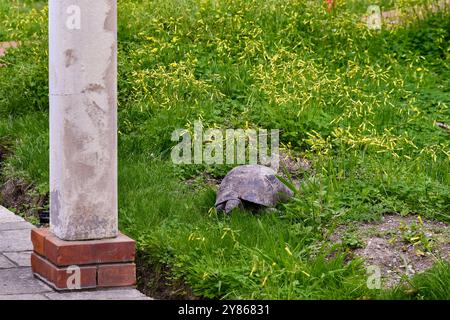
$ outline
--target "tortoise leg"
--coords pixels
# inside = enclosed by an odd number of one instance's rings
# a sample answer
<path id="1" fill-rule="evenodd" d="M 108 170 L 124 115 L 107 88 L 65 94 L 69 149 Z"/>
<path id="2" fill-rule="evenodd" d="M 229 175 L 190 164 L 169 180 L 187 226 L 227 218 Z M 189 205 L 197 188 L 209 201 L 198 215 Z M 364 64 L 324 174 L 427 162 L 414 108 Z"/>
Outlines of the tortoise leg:
<path id="1" fill-rule="evenodd" d="M 242 202 L 238 199 L 234 199 L 236 200 L 231 200 L 227 201 L 226 205 L 225 206 L 225 213 L 228 214 L 234 209 L 239 207 L 243 207 L 242 204 Z"/>
<path id="2" fill-rule="evenodd" d="M 225 203 L 222 203 L 216 206 L 216 208 L 217 212 L 221 212 L 225 211 Z"/>

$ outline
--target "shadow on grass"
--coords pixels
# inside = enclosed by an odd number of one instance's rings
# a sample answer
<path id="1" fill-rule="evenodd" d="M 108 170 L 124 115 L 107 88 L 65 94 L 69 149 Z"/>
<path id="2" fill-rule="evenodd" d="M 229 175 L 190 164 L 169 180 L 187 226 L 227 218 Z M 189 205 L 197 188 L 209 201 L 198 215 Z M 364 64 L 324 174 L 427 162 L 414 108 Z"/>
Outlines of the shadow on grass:
<path id="1" fill-rule="evenodd" d="M 158 263 L 153 263 L 150 257 L 143 251 L 138 251 L 136 255 L 136 266 L 138 290 L 155 299 L 166 300 L 204 300 L 204 298 L 199 297 L 194 294 L 191 288 L 190 288 L 181 280 L 176 280 L 171 277 L 171 272 L 170 267 L 162 265 Z"/>

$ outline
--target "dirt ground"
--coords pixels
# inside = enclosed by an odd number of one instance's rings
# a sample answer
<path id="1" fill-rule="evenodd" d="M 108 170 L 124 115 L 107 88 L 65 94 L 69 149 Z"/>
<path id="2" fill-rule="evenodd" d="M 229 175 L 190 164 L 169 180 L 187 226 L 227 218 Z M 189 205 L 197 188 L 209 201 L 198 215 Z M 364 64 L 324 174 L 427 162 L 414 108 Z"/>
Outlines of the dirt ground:
<path id="1" fill-rule="evenodd" d="M 7 154 L 6 148 L 5 148 L 0 145 L 0 167 L 3 161 L 6 157 L 6 152 Z"/>
<path id="2" fill-rule="evenodd" d="M 49 197 L 48 194 L 41 195 L 35 188 L 33 184 L 30 184 L 20 179 L 13 178 L 1 183 L 0 184 L 0 204 L 5 207 L 15 212 L 20 212 L 22 217 L 32 223 L 39 220 L 39 213 L 48 210 Z"/>
<path id="3" fill-rule="evenodd" d="M 170 270 L 168 267 L 155 265 L 143 252 L 138 252 L 136 258 L 137 286 L 140 291 L 147 295 L 156 299 L 169 300 L 202 300 L 202 298 L 196 296 L 188 286 L 180 280 L 173 280 L 170 276 Z"/>
<path id="4" fill-rule="evenodd" d="M 301 182 L 305 173 L 312 170 L 312 165 L 310 161 L 304 158 L 299 157 L 293 154 L 287 150 L 281 150 L 279 159 L 280 161 L 279 167 L 277 173 L 282 176 L 287 180 L 292 179 L 292 181 L 297 188 L 300 188 Z M 218 189 L 222 181 L 222 178 L 217 178 L 206 172 L 201 175 L 200 180 L 202 183 L 215 188 Z M 187 179 L 186 178 L 185 183 L 190 186 L 194 186 L 198 183 L 199 177 Z M 286 174 L 286 170 L 289 175 Z"/>
<path id="5" fill-rule="evenodd" d="M 338 227 L 329 240 L 341 244 L 349 249 L 355 256 L 363 258 L 366 266 L 380 266 L 384 287 L 390 288 L 398 284 L 403 276 L 410 277 L 431 268 L 438 259 L 450 262 L 450 233 L 447 224 L 436 221 L 426 220 L 416 215 L 402 216 L 396 215 L 385 215 L 380 222 L 373 222 L 355 223 L 350 225 Z"/>
<path id="6" fill-rule="evenodd" d="M 49 201 L 48 195 L 39 194 L 34 185 L 20 179 L 14 178 L 7 179 L 2 176 L 2 165 L 5 159 L 10 153 L 4 143 L 0 141 L 0 205 L 1 205 L 15 212 L 20 212 L 23 217 L 33 223 L 38 220 L 40 212 L 45 211 Z"/>

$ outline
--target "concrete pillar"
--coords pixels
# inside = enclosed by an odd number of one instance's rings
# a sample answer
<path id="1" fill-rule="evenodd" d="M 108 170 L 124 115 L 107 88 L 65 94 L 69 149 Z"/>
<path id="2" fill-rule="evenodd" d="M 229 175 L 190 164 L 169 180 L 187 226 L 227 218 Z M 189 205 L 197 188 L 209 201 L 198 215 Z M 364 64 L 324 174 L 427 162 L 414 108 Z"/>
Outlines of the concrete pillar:
<path id="1" fill-rule="evenodd" d="M 49 66 L 50 90 L 50 231 L 63 240 L 88 240 L 112 238 L 118 236 L 117 172 L 117 9 L 116 0 L 49 0 Z"/>
<path id="2" fill-rule="evenodd" d="M 58 290 L 78 290 L 111 287 L 123 287 L 132 286 L 136 284 L 135 241 L 118 232 L 117 177 L 117 53 L 116 0 L 49 0 L 50 110 L 50 229 L 32 229 L 31 234 L 33 249 L 31 261 L 33 274 Z"/>

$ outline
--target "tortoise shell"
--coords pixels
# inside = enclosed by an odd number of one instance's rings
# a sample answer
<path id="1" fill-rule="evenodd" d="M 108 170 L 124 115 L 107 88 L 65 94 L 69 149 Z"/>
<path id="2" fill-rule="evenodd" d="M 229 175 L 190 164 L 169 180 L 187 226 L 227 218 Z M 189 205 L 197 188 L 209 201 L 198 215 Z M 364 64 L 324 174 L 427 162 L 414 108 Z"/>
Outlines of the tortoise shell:
<path id="1" fill-rule="evenodd" d="M 266 207 L 273 207 L 280 201 L 284 201 L 293 195 L 293 192 L 282 183 L 276 176 L 276 172 L 272 169 L 268 167 L 260 165 L 244 165 L 235 168 L 229 172 L 222 182 L 218 191 L 215 205 L 218 211 L 224 211 L 228 214 L 234 208 L 239 206 L 243 207 L 244 201 L 256 205 Z"/>

